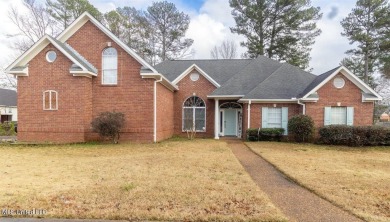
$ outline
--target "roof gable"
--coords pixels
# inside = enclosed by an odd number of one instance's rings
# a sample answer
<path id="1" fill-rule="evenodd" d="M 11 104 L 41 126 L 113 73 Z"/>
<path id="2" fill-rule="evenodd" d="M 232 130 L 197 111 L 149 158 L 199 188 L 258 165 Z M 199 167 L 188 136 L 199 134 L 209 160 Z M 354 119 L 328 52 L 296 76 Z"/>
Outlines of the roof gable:
<path id="1" fill-rule="evenodd" d="M 376 97 L 376 100 L 381 100 L 383 98 L 370 87 L 359 78 L 351 72 L 345 67 L 343 66 L 339 66 L 325 73 L 318 76 L 317 77 L 304 91 L 301 95 L 301 98 L 304 99 L 308 98 L 311 94 L 313 94 L 324 85 L 331 80 L 335 76 L 339 73 L 340 73 L 350 80 L 353 83 L 360 89 L 362 90 L 364 94 L 370 94 Z M 370 100 L 375 100 L 375 99 L 370 98 Z"/>
<path id="2" fill-rule="evenodd" d="M 62 42 L 66 42 L 70 37 L 88 21 L 92 22 L 95 26 L 99 29 L 122 48 L 131 56 L 139 62 L 140 64 L 149 69 L 154 73 L 158 73 L 155 69 L 137 54 L 124 43 L 116 36 L 97 20 L 87 12 L 85 12 L 79 17 L 69 26 L 57 37 L 58 40 Z"/>
<path id="3" fill-rule="evenodd" d="M 188 68 L 181 74 L 171 83 L 176 84 L 181 81 L 181 80 L 195 69 L 196 70 L 211 83 L 216 87 L 220 87 L 220 84 L 218 83 L 205 72 L 195 64 L 193 64 Z"/>
<path id="4" fill-rule="evenodd" d="M 74 67 L 78 68 L 77 72 L 74 72 L 70 66 L 70 73 L 77 75 L 81 74 L 81 73 L 89 75 L 96 76 L 97 74 L 97 69 L 87 61 L 78 53 L 72 48 L 68 45 L 60 42 L 56 40 L 48 35 L 45 35 L 10 65 L 6 68 L 6 72 L 12 74 L 26 76 L 28 76 L 28 63 L 40 52 L 48 45 L 51 44 L 62 53 L 69 59 L 74 63 Z"/>

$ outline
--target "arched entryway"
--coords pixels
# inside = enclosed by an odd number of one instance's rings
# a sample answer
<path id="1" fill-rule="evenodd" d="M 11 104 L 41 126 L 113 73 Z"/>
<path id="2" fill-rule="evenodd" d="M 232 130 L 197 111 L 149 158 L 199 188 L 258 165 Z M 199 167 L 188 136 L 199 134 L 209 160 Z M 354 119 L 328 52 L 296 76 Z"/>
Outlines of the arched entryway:
<path id="1" fill-rule="evenodd" d="M 239 103 L 233 102 L 225 102 L 220 105 L 220 116 L 219 114 L 220 119 L 219 124 L 220 122 L 219 128 L 220 132 L 218 133 L 222 136 L 241 137 L 242 133 L 242 107 Z"/>

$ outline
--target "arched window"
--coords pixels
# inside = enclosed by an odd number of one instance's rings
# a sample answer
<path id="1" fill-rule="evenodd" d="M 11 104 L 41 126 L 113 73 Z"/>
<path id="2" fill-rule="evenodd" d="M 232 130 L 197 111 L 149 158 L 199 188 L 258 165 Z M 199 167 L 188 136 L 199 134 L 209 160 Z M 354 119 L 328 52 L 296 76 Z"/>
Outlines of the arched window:
<path id="1" fill-rule="evenodd" d="M 117 69 L 118 59 L 117 50 L 114 48 L 110 47 L 105 49 L 104 48 L 102 55 L 102 84 L 117 84 Z"/>
<path id="2" fill-rule="evenodd" d="M 58 110 L 58 93 L 56 91 L 52 90 L 48 90 L 43 92 L 43 109 L 46 110 Z"/>
<path id="3" fill-rule="evenodd" d="M 184 102 L 183 107 L 183 131 L 192 131 L 205 132 L 206 130 L 206 109 L 205 102 L 200 98 L 196 96 L 191 96 Z"/>

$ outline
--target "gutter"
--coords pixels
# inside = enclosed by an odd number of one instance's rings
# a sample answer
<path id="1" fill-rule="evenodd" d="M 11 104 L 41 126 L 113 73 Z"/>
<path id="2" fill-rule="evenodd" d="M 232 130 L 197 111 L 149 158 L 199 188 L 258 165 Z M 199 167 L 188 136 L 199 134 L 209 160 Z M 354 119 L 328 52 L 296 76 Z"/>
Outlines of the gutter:
<path id="1" fill-rule="evenodd" d="M 297 104 L 302 105 L 303 109 L 303 115 L 307 114 L 306 113 L 306 104 L 301 102 L 300 101 L 298 98 L 297 103 Z"/>
<path id="2" fill-rule="evenodd" d="M 250 127 L 250 120 L 251 106 L 251 102 L 253 101 L 249 100 L 247 101 L 249 101 L 248 104 L 248 122 L 247 120 L 248 124 L 247 128 L 249 129 Z"/>
<path id="3" fill-rule="evenodd" d="M 153 142 L 156 143 L 157 141 L 157 83 L 162 82 L 163 78 L 161 75 L 159 80 L 155 80 L 154 83 L 154 105 L 153 103 L 154 107 L 154 121 Z"/>

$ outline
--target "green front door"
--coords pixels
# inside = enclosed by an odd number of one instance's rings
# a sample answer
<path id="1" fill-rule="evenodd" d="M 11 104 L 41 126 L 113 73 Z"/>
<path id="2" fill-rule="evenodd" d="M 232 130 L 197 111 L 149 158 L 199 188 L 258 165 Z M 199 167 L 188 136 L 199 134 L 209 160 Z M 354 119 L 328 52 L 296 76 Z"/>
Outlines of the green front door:
<path id="1" fill-rule="evenodd" d="M 225 110 L 224 111 L 224 122 L 225 120 L 224 129 L 224 135 L 227 136 L 236 136 L 237 134 L 237 113 L 235 109 L 227 109 Z"/>

